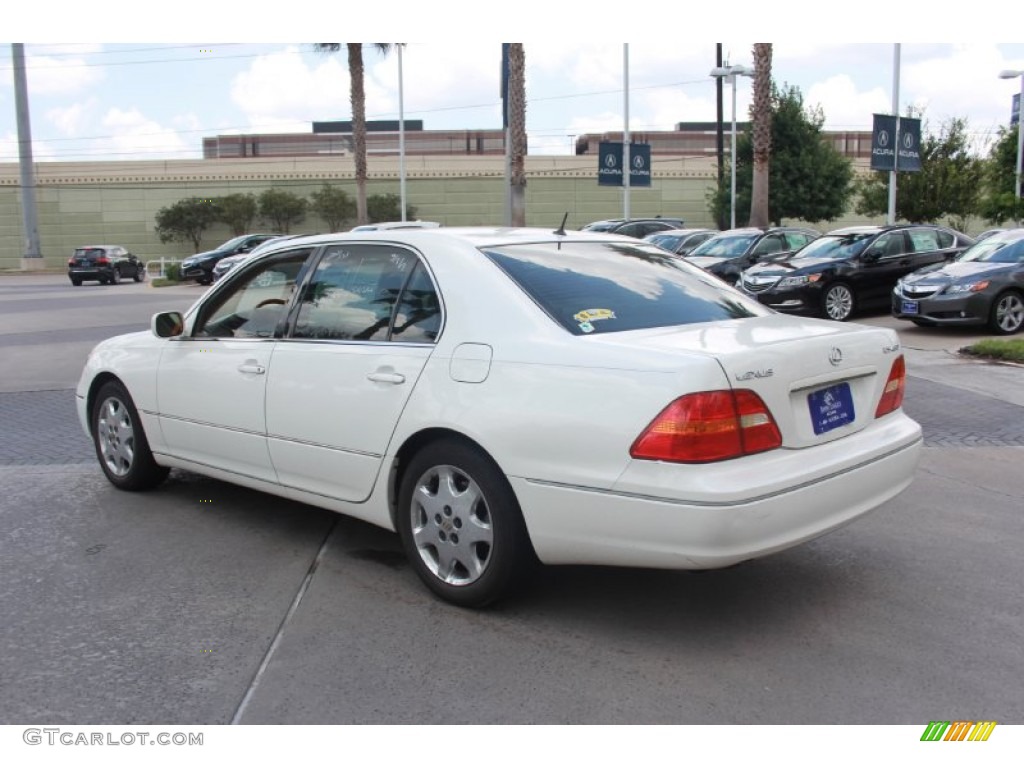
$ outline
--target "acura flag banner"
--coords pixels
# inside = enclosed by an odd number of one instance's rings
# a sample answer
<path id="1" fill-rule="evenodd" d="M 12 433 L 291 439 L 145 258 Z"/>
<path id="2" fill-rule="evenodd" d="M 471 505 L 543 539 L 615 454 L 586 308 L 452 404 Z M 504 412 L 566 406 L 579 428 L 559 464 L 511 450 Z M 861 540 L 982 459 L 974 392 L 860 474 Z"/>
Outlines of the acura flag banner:
<path id="1" fill-rule="evenodd" d="M 874 114 L 871 156 L 871 169 L 879 171 L 899 171 L 912 172 L 921 170 L 920 143 L 921 120 L 912 118 L 899 118 L 899 132 L 897 136 L 897 120 L 896 116 Z"/>
<path id="2" fill-rule="evenodd" d="M 598 185 L 623 186 L 622 168 L 623 156 L 623 144 L 619 142 L 600 142 L 598 160 Z M 651 187 L 650 158 L 650 144 L 630 143 L 630 172 L 629 183 L 631 187 Z"/>

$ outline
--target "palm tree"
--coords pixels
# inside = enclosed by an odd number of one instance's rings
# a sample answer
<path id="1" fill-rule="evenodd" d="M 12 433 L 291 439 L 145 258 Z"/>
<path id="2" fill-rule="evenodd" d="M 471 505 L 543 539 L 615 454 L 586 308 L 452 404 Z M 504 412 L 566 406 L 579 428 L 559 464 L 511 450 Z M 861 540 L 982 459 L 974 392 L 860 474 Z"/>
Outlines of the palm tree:
<path id="1" fill-rule="evenodd" d="M 346 43 L 350 79 L 350 95 L 356 183 L 356 225 L 369 223 L 367 208 L 367 189 L 366 131 L 365 108 L 364 71 L 362 52 L 362 43 Z M 336 53 L 342 48 L 342 43 L 318 43 L 313 45 L 317 51 L 323 53 Z M 393 44 L 389 43 L 373 43 L 377 50 L 383 54 L 389 52 Z"/>
<path id="2" fill-rule="evenodd" d="M 755 70 L 753 88 L 752 118 L 753 126 L 753 173 L 751 207 L 749 222 L 750 226 L 766 227 L 770 222 L 769 199 L 769 170 L 771 150 L 771 81 L 772 43 L 755 43 L 753 47 L 753 62 Z"/>
<path id="3" fill-rule="evenodd" d="M 508 48 L 508 132 L 510 147 L 511 170 L 510 175 L 511 225 L 518 227 L 525 226 L 525 190 L 526 186 L 525 159 L 527 151 L 525 80 L 525 55 L 522 43 L 509 43 Z"/>

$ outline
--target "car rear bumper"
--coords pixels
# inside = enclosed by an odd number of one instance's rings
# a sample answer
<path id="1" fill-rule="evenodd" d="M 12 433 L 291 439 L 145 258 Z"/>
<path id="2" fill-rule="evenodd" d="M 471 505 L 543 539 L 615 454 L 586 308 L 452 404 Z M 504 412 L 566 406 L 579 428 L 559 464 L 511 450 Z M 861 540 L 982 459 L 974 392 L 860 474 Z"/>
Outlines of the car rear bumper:
<path id="1" fill-rule="evenodd" d="M 722 488 L 719 501 L 707 492 L 699 502 L 664 498 L 660 489 L 646 496 L 636 491 L 608 492 L 511 477 L 537 556 L 547 564 L 595 564 L 695 570 L 718 568 L 778 552 L 820 536 L 849 523 L 896 496 L 910 484 L 922 447 L 920 426 L 899 413 L 881 430 L 895 440 L 879 451 L 864 450 L 880 431 L 867 428 L 859 440 L 854 435 L 833 445 L 798 451 L 779 451 L 780 466 L 790 464 L 792 485 L 782 487 L 775 481 Z M 848 451 L 852 464 L 830 458 L 815 465 L 809 454 L 821 451 L 838 457 Z M 713 492 L 714 482 L 705 484 Z M 804 473 L 795 468 L 805 464 Z"/>
<path id="2" fill-rule="evenodd" d="M 71 267 L 68 271 L 68 275 L 70 279 L 87 280 L 105 280 L 110 279 L 113 275 L 113 269 L 108 267 L 107 268 L 85 267 Z"/>

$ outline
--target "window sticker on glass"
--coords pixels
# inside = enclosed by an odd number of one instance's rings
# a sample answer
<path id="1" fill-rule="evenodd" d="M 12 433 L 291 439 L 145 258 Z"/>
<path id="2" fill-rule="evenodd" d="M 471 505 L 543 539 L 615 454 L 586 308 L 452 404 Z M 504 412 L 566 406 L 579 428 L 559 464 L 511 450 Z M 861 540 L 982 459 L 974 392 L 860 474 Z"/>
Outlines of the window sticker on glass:
<path id="1" fill-rule="evenodd" d="M 606 309 L 588 309 L 576 313 L 573 317 L 582 332 L 587 333 L 593 332 L 594 328 L 592 321 L 601 320 L 615 319 L 616 315 L 613 311 Z"/>

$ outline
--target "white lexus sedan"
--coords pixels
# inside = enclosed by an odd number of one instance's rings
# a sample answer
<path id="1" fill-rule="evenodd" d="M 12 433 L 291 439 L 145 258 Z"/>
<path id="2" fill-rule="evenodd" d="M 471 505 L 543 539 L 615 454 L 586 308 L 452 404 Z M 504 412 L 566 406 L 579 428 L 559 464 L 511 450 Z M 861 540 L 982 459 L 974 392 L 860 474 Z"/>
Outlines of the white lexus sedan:
<path id="1" fill-rule="evenodd" d="M 515 586 L 532 563 L 714 569 L 783 550 L 845 525 L 900 493 L 911 481 L 922 446 L 921 428 L 902 412 L 905 362 L 895 331 L 777 314 L 702 271 L 649 244 L 617 235 L 528 229 L 438 228 L 336 234 L 290 239 L 253 256 L 220 281 L 187 311 L 155 314 L 150 330 L 109 339 L 92 350 L 77 388 L 77 409 L 109 482 L 129 492 L 153 488 L 177 467 L 350 515 L 397 532 L 418 575 L 440 598 L 465 606 L 484 606 Z"/>

